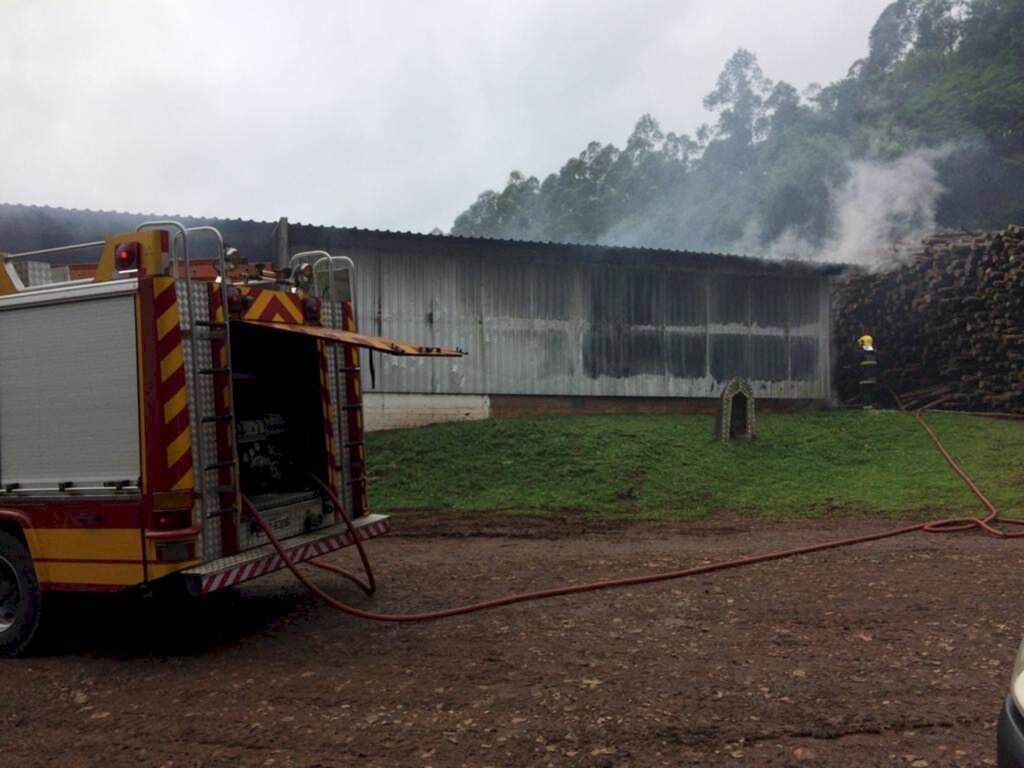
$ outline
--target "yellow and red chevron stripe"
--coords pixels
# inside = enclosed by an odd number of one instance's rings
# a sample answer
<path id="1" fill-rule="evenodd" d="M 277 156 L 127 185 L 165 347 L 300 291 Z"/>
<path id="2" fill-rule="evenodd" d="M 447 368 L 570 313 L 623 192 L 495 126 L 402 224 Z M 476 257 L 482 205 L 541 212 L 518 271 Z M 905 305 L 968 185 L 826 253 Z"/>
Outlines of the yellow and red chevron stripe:
<path id="1" fill-rule="evenodd" d="M 306 322 L 303 304 L 303 296 L 278 291 L 246 287 L 241 287 L 241 294 L 244 302 L 250 296 L 253 302 L 243 310 L 242 317 L 246 320 L 255 320 L 293 324 L 302 324 Z"/>
<path id="2" fill-rule="evenodd" d="M 194 481 L 187 387 L 179 310 L 174 279 L 169 277 L 158 277 L 153 279 L 154 303 L 154 315 L 156 319 L 156 355 L 157 359 L 156 380 L 157 399 L 160 405 L 159 443 L 163 452 L 163 490 L 182 490 L 192 488 Z"/>

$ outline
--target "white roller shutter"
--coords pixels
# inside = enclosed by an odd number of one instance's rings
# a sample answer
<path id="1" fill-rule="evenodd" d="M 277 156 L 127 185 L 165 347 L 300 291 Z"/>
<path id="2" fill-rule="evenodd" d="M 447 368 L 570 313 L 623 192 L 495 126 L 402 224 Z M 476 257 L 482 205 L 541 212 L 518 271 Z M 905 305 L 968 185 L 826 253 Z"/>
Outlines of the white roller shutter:
<path id="1" fill-rule="evenodd" d="M 14 307 L 0 312 L 0 484 L 19 483 L 22 489 L 54 489 L 61 483 L 71 482 L 78 487 L 100 487 L 107 481 L 130 481 L 134 486 L 140 474 L 138 383 L 134 299 L 131 294 L 36 306 Z"/>

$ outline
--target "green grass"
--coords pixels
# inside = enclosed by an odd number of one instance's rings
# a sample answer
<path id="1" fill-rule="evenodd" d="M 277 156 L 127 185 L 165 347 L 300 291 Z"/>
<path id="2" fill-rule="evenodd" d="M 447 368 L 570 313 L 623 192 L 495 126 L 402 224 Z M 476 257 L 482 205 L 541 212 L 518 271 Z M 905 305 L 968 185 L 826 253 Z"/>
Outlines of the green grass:
<path id="1" fill-rule="evenodd" d="M 912 415 L 886 411 L 837 411 L 813 414 L 759 416 L 759 435 L 754 441 L 723 444 L 711 440 L 713 417 L 625 415 L 517 418 L 370 433 L 368 439 L 371 508 L 379 512 L 422 510 L 535 512 L 576 511 L 594 516 L 694 520 L 722 510 L 774 518 L 859 514 L 897 516 L 976 513 L 982 508 L 960 479 L 951 471 Z M 963 467 L 1007 516 L 1024 516 L 1024 424 L 949 414 L 928 414 L 928 420 Z"/>

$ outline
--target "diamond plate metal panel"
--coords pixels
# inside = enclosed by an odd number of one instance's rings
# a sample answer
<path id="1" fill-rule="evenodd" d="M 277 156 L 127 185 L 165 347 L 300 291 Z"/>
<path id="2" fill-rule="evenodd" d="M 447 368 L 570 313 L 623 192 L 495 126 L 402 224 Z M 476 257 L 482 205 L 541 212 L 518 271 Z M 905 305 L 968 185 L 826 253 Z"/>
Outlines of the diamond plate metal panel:
<path id="1" fill-rule="evenodd" d="M 194 474 L 197 484 L 196 514 L 204 524 L 200 542 L 201 561 L 207 562 L 223 556 L 223 548 L 219 517 L 208 517 L 219 509 L 219 497 L 216 492 L 217 478 L 215 472 L 204 472 L 203 465 L 216 462 L 217 451 L 215 423 L 202 424 L 203 417 L 215 415 L 214 385 L 213 376 L 193 375 L 196 370 L 196 362 L 192 360 L 192 343 L 188 336 L 196 329 L 195 346 L 199 369 L 212 366 L 211 343 L 203 326 L 193 326 L 193 321 L 200 322 L 209 320 L 209 303 L 206 285 L 198 283 L 192 283 L 192 307 L 188 305 L 185 279 L 176 279 L 176 286 L 181 322 L 193 450 Z M 201 486 L 203 494 L 198 494 Z"/>

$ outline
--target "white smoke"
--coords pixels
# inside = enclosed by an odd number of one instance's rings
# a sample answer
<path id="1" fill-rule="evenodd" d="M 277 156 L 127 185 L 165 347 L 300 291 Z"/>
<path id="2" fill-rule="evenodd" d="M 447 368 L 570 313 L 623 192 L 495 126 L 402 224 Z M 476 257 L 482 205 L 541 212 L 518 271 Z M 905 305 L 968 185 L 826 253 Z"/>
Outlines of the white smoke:
<path id="1" fill-rule="evenodd" d="M 936 148 L 918 149 L 889 161 L 873 157 L 847 161 L 842 181 L 828 192 L 832 233 L 824 240 L 807 238 L 794 227 L 767 241 L 758 218 L 752 218 L 740 238 L 721 242 L 678 243 L 673 240 L 673 210 L 653 210 L 616 224 L 600 241 L 609 245 L 636 245 L 673 248 L 683 247 L 743 254 L 769 259 L 789 259 L 852 264 L 877 270 L 899 262 L 920 245 L 921 238 L 937 230 L 936 210 L 939 200 L 946 190 L 940 182 L 938 164 L 957 149 L 953 144 Z"/>
<path id="2" fill-rule="evenodd" d="M 936 206 L 945 189 L 938 180 L 937 163 L 951 153 L 951 148 L 917 150 L 890 162 L 862 160 L 850 162 L 850 178 L 835 192 L 834 201 L 837 226 L 835 237 L 820 251 L 820 259 L 875 267 L 900 250 L 899 243 L 917 244 L 923 236 L 936 229 Z"/>
<path id="3" fill-rule="evenodd" d="M 937 163 L 954 151 L 952 145 L 931 149 L 919 149 L 893 160 L 862 159 L 849 162 L 847 180 L 832 191 L 831 197 L 835 224 L 834 234 L 822 245 L 809 242 L 790 231 L 785 232 L 759 254 L 769 258 L 791 258 L 854 264 L 871 268 L 879 268 L 898 260 L 928 234 L 937 229 L 936 210 L 938 201 L 945 189 L 939 181 Z"/>

